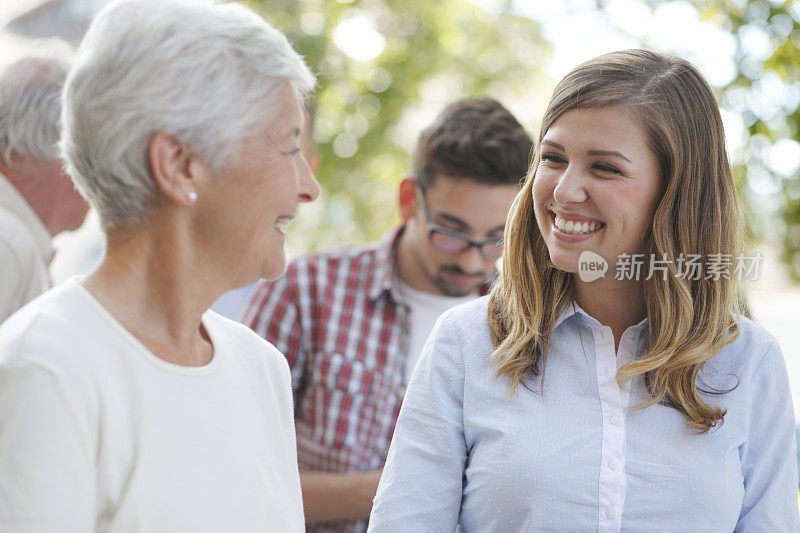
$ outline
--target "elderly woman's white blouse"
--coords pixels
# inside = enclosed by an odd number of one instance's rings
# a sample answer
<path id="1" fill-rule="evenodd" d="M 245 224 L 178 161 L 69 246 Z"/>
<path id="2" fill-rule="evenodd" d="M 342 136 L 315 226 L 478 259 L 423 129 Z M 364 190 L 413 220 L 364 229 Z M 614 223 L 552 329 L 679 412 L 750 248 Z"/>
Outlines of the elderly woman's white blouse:
<path id="1" fill-rule="evenodd" d="M 74 278 L 32 302 L 0 326 L 0 532 L 208 533 L 264 531 L 302 532 L 304 525 L 296 451 L 289 369 L 285 359 L 277 350 L 247 328 L 209 311 L 201 318 L 214 346 L 213 361 L 202 367 L 179 366 L 160 360 L 119 324 Z"/>
<path id="2" fill-rule="evenodd" d="M 567 531 L 631 532 L 650 531 L 667 532 L 800 531 L 793 409 L 786 369 L 777 341 L 763 328 L 744 318 L 740 337 L 708 362 L 702 375 L 706 390 L 734 390 L 720 395 L 705 395 L 707 401 L 727 408 L 724 424 L 704 435 L 693 432 L 677 410 L 659 404 L 642 411 L 630 409 L 648 398 L 641 378 L 620 389 L 615 380 L 617 369 L 645 352 L 645 321 L 626 330 L 615 354 L 612 332 L 576 306 L 561 312 L 552 335 L 542 392 L 538 381 L 510 396 L 507 379 L 496 379 L 488 361 L 492 348 L 487 318 L 487 297 L 448 311 L 436 324 L 409 385 L 371 516 L 370 531 L 448 532 L 459 526 L 466 532 Z"/>

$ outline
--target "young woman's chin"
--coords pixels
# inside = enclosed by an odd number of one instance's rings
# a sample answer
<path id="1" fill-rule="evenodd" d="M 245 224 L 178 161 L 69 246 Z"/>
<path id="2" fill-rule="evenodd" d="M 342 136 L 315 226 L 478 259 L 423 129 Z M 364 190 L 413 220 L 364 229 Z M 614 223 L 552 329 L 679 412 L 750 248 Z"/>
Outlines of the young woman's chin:
<path id="1" fill-rule="evenodd" d="M 559 252 L 553 253 L 551 250 L 550 255 L 550 259 L 552 263 L 557 269 L 567 273 L 574 274 L 578 272 L 578 259 L 580 257 L 576 254 Z"/>

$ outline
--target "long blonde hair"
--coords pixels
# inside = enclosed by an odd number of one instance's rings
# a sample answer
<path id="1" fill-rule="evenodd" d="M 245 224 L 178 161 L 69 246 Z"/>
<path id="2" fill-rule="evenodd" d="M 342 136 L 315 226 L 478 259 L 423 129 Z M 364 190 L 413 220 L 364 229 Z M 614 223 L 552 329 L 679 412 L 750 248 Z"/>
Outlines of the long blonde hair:
<path id="1" fill-rule="evenodd" d="M 740 248 L 742 225 L 735 185 L 726 151 L 721 117 L 711 89 L 694 66 L 681 59 L 645 50 L 629 50 L 602 55 L 575 68 L 557 85 L 543 119 L 538 142 L 561 115 L 573 109 L 624 106 L 640 119 L 649 135 L 648 142 L 660 164 L 664 192 L 654 208 L 651 224 L 644 237 L 644 255 L 672 259 L 666 280 L 657 275 L 643 282 L 647 319 L 647 354 L 619 369 L 616 379 L 620 385 L 642 374 L 651 399 L 637 407 L 644 409 L 660 402 L 686 414 L 688 425 L 703 433 L 723 421 L 725 409 L 707 404 L 700 394 L 726 392 L 706 389 L 698 378 L 705 362 L 738 336 L 742 302 L 735 279 L 681 279 L 674 262 L 681 254 L 729 254 L 733 258 Z M 538 143 L 525 184 L 513 203 L 507 222 L 502 270 L 489 297 L 488 318 L 495 349 L 491 357 L 497 377 L 507 377 L 512 395 L 528 376 L 544 375 L 550 337 L 559 310 L 573 299 L 572 274 L 554 268 L 534 215 L 532 186 L 540 156 Z"/>

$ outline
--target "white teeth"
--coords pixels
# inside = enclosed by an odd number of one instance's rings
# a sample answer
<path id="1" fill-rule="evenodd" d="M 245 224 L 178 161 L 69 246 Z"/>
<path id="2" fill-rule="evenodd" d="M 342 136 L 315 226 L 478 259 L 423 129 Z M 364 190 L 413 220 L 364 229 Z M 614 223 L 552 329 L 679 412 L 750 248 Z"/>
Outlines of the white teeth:
<path id="1" fill-rule="evenodd" d="M 598 222 L 594 222 L 566 220 L 556 215 L 555 218 L 555 225 L 561 230 L 566 233 L 579 234 L 591 233 L 602 228 L 603 224 Z"/>

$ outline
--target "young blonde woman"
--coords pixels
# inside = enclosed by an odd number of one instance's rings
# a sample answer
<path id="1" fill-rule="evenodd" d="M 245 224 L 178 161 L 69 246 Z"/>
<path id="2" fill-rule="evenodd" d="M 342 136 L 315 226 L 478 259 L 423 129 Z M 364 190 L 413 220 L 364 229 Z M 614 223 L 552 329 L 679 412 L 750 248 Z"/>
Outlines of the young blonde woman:
<path id="1" fill-rule="evenodd" d="M 768 332 L 743 316 L 738 290 L 741 220 L 719 112 L 711 91 L 695 67 L 683 60 L 648 51 L 633 50 L 604 55 L 575 68 L 558 84 L 546 112 L 529 177 L 510 211 L 502 273 L 490 296 L 446 313 L 433 330 L 408 388 L 371 517 L 370 531 L 476 531 L 483 532 L 542 531 L 800 531 L 792 403 L 786 370 L 778 343 Z"/>

